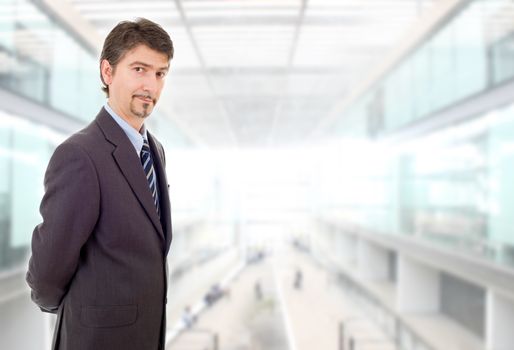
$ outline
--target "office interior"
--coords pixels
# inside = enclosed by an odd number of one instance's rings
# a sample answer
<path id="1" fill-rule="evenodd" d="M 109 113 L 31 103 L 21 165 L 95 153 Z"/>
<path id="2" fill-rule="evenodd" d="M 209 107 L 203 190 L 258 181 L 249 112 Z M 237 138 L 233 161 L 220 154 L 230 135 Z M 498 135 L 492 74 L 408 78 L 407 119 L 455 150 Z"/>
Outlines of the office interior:
<path id="1" fill-rule="evenodd" d="M 103 40 L 112 27 L 123 20 L 145 17 L 162 25 L 174 41 L 175 53 L 158 106 L 145 124 L 165 145 L 173 225 L 173 240 L 168 257 L 169 268 L 166 350 L 514 350 L 514 81 L 514 1 L 504 0 L 0 0 L 0 349 L 49 350 L 56 316 L 42 313 L 32 302 L 25 278 L 33 228 L 40 222 L 39 205 L 44 192 L 43 177 L 52 152 L 66 138 L 92 121 L 105 101 L 99 76 L 99 56 Z"/>

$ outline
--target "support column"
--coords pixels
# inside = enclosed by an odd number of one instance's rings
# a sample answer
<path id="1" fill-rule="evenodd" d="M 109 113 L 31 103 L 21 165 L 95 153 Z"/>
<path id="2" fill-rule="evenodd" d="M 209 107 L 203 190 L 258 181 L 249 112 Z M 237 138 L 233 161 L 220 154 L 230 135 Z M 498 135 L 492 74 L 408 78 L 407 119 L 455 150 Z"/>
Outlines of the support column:
<path id="1" fill-rule="evenodd" d="M 440 308 L 440 276 L 438 270 L 432 268 L 402 255 L 398 255 L 397 296 L 396 300 L 397 310 L 401 312 L 437 312 Z"/>
<path id="2" fill-rule="evenodd" d="M 389 273 L 389 259 L 388 250 L 381 247 L 373 243 L 367 241 L 360 238 L 358 242 L 357 250 L 358 272 L 359 276 L 366 280 L 379 281 L 384 281 L 388 279 Z"/>
<path id="3" fill-rule="evenodd" d="M 514 333 L 512 327 L 514 323 L 514 299 L 504 296 L 493 291 L 489 290 L 487 296 L 486 330 L 486 350 L 511 350 L 514 343 Z"/>

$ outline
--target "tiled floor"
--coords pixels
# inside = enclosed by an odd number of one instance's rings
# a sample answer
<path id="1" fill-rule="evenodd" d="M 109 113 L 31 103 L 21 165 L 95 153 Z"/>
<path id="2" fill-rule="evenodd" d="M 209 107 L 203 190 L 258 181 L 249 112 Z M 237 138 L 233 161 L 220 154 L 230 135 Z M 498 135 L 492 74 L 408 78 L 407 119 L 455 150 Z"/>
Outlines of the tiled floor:
<path id="1" fill-rule="evenodd" d="M 345 320 L 345 332 L 348 338 L 353 335 L 359 345 L 355 350 L 395 350 L 382 333 L 370 322 L 363 319 L 354 305 L 346 299 L 325 270 L 316 266 L 309 256 L 287 249 L 258 263 L 250 265 L 231 283 L 228 297 L 224 297 L 202 313 L 194 327 L 184 332 L 168 346 L 168 350 L 213 350 L 216 336 L 219 350 L 341 350 L 339 342 L 339 324 Z M 302 284 L 298 290 L 293 286 L 295 275 L 299 269 L 302 274 Z M 256 284 L 260 285 L 262 295 L 259 299 L 256 294 Z"/>

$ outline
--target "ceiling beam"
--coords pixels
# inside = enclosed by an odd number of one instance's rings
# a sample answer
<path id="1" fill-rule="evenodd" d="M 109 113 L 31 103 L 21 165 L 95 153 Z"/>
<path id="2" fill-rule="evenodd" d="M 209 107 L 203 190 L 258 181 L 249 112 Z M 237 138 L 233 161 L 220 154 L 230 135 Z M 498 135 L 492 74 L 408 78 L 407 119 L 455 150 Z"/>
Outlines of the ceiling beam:
<path id="1" fill-rule="evenodd" d="M 275 107 L 272 119 L 270 130 L 267 138 L 267 142 L 268 146 L 272 146 L 274 137 L 276 130 L 277 124 L 281 111 L 283 105 L 284 97 L 287 93 L 288 84 L 292 69 L 293 63 L 294 58 L 297 50 L 301 29 L 304 22 L 305 16 L 308 0 L 302 0 L 301 6 L 295 23 L 295 27 L 293 37 L 291 43 L 290 50 L 288 55 L 286 71 L 284 76 L 284 80 L 283 85 L 279 93 L 279 97 Z"/>
<path id="2" fill-rule="evenodd" d="M 239 26 L 244 26 L 250 28 L 254 26 L 266 26 L 270 25 L 279 26 L 295 26 L 298 21 L 297 16 L 278 16 L 274 17 L 260 16 L 240 16 L 236 17 L 230 16 L 213 16 L 206 17 L 188 18 L 188 22 L 191 27 L 214 26 L 224 27 Z M 363 20 L 356 16 L 322 16 L 309 16 L 303 19 L 303 25 L 319 27 L 350 27 L 356 25 L 363 25 L 368 24 L 372 20 Z M 112 19 L 107 18 L 95 19 L 90 17 L 89 21 L 99 27 L 109 27 L 112 23 Z M 172 22 L 172 18 L 167 19 L 165 19 Z"/>
<path id="3" fill-rule="evenodd" d="M 101 51 L 103 41 L 89 21 L 85 20 L 81 14 L 67 1 L 61 0 L 41 0 L 40 3 L 59 23 L 69 29 L 71 34 L 81 43 L 85 44 L 86 48 L 95 54 Z"/>
<path id="4" fill-rule="evenodd" d="M 238 142 L 234 132 L 233 127 L 230 121 L 226 107 L 223 103 L 221 99 L 217 95 L 216 90 L 209 75 L 208 69 L 203 56 L 196 40 L 192 31 L 191 25 L 189 21 L 182 5 L 182 0 L 174 0 L 177 8 L 179 12 L 185 28 L 187 34 L 190 40 L 191 44 L 200 64 L 201 70 L 206 80 L 208 86 L 216 100 L 220 114 L 221 112 L 222 120 L 224 124 L 228 133 L 228 135 L 231 139 L 234 145 L 236 146 Z"/>
<path id="5" fill-rule="evenodd" d="M 249 76 L 256 75 L 260 76 L 267 75 L 282 75 L 288 73 L 292 75 L 328 75 L 341 74 L 345 72 L 345 69 L 333 67 L 292 67 L 288 69 L 287 67 L 280 67 L 254 66 L 252 67 L 217 67 L 207 68 L 206 70 L 209 76 L 218 76 L 230 78 L 231 75 L 244 76 Z M 173 76 L 183 76 L 204 74 L 204 71 L 200 68 L 178 68 L 173 71 Z"/>

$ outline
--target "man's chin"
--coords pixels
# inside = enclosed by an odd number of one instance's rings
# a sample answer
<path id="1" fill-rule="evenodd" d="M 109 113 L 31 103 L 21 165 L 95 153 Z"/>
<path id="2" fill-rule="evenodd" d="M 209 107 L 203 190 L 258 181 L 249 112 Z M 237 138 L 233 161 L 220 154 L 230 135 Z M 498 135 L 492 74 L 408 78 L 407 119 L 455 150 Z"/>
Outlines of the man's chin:
<path id="1" fill-rule="evenodd" d="M 150 112 L 146 112 L 134 111 L 135 110 L 131 111 L 134 116 L 138 118 L 143 119 L 147 118 L 150 114 Z"/>
<path id="2" fill-rule="evenodd" d="M 153 108 L 143 108 L 139 109 L 133 108 L 131 110 L 132 114 L 138 117 L 143 119 L 149 116 L 153 110 Z"/>

